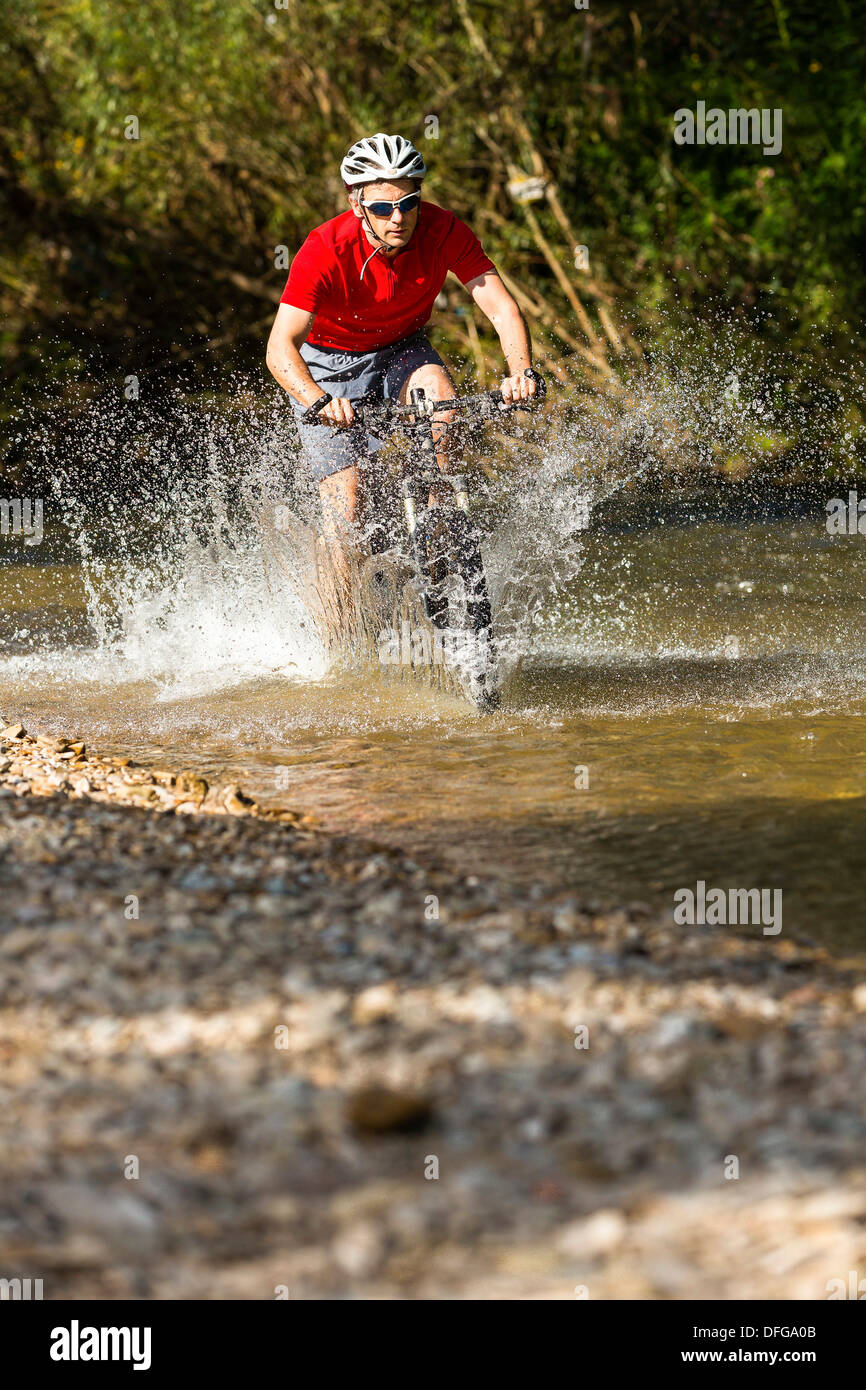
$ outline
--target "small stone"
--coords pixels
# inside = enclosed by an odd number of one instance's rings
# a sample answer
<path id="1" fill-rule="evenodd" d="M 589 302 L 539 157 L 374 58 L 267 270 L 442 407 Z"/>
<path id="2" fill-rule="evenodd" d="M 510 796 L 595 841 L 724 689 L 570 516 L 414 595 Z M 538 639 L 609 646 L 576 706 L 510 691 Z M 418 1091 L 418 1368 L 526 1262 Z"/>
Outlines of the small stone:
<path id="1" fill-rule="evenodd" d="M 547 1127 L 544 1120 L 539 1116 L 532 1116 L 523 1121 L 520 1127 L 520 1132 L 523 1138 L 532 1143 L 536 1143 L 544 1139 L 547 1133 Z"/>
<path id="2" fill-rule="evenodd" d="M 0 737 L 11 741 L 15 741 L 23 739 L 26 732 L 23 726 L 20 723 L 8 726 L 0 731 Z"/>
<path id="3" fill-rule="evenodd" d="M 370 1134 L 418 1132 L 426 1127 L 432 1116 L 432 1104 L 427 1098 L 372 1085 L 354 1094 L 348 1104 L 348 1120 L 356 1131 Z"/>
<path id="4" fill-rule="evenodd" d="M 571 936 L 575 934 L 580 923 L 579 914 L 569 907 L 560 907 L 554 912 L 552 920 L 555 930 L 563 935 Z"/>
<path id="5" fill-rule="evenodd" d="M 574 1222 L 566 1226 L 559 1234 L 556 1240 L 556 1247 L 565 1255 L 575 1257 L 592 1257 L 607 1253 L 621 1243 L 626 1230 L 626 1220 L 618 1209 L 606 1208 L 596 1212 L 587 1219 Z"/>
<path id="6" fill-rule="evenodd" d="M 375 1224 L 369 1220 L 361 1220 L 353 1223 L 337 1235 L 332 1242 L 332 1252 L 337 1263 L 348 1275 L 358 1278 L 368 1275 L 380 1264 L 384 1249 L 383 1238 Z"/>
<path id="7" fill-rule="evenodd" d="M 137 802 L 148 803 L 155 800 L 155 792 L 153 788 L 149 786 L 135 785 L 125 786 L 124 793 L 126 798 Z"/>
<path id="8" fill-rule="evenodd" d="M 773 1027 L 772 1023 L 765 1019 L 731 1010 L 715 1017 L 713 1021 L 716 1027 L 728 1036 L 742 1041 L 749 1042 L 756 1040 Z"/>
<path id="9" fill-rule="evenodd" d="M 228 786 L 223 793 L 222 802 L 226 810 L 235 815 L 248 815 L 257 807 L 255 801 L 249 797 L 237 786 Z"/>
<path id="10" fill-rule="evenodd" d="M 176 790 L 188 799 L 196 798 L 201 801 L 208 791 L 208 784 L 205 779 L 189 772 L 182 772 L 176 779 Z"/>
<path id="11" fill-rule="evenodd" d="M 397 1001 L 397 987 L 395 983 L 390 983 L 372 986 L 362 991 L 355 1000 L 353 1011 L 354 1022 L 362 1026 L 375 1023 L 392 1015 Z"/>
<path id="12" fill-rule="evenodd" d="M 0 953 L 13 958 L 20 957 L 41 944 L 39 936 L 33 930 L 25 928 L 18 928 L 0 937 Z"/>
<path id="13" fill-rule="evenodd" d="M 116 1247 L 134 1249 L 143 1246 L 147 1248 L 152 1244 L 156 1226 L 156 1216 L 146 1203 L 131 1193 L 107 1193 L 85 1183 L 62 1180 L 45 1184 L 44 1199 L 57 1220 L 75 1229 L 99 1235 Z"/>
<path id="14" fill-rule="evenodd" d="M 50 774 L 46 776 L 34 776 L 31 780 L 31 791 L 36 795 L 51 795 L 60 787 L 61 779 L 55 774 Z"/>
<path id="15" fill-rule="evenodd" d="M 68 743 L 65 739 L 52 736 L 42 735 L 37 735 L 35 740 L 38 747 L 44 748 L 51 752 L 60 753 L 66 751 L 68 747 Z"/>
<path id="16" fill-rule="evenodd" d="M 363 931 L 358 938 L 358 949 L 363 956 L 374 956 L 387 950 L 388 942 L 386 937 L 381 932 L 369 931 Z"/>

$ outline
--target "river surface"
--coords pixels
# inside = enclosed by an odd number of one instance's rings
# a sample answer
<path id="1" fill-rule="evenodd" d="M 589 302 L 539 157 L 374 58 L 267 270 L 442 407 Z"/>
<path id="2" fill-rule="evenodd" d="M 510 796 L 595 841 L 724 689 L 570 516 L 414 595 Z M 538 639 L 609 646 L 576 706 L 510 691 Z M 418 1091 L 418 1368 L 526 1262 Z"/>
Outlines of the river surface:
<path id="1" fill-rule="evenodd" d="M 543 621 L 496 714 L 481 715 L 413 680 L 389 680 L 387 672 L 327 672 L 298 624 L 287 634 L 263 597 L 238 582 L 193 585 L 169 616 L 152 598 L 129 596 L 122 641 L 97 638 L 82 566 L 41 562 L 35 551 L 20 565 L 6 544 L 0 567 L 0 712 L 37 729 L 84 737 L 96 750 L 235 778 L 259 799 L 309 810 L 334 829 L 362 832 L 500 880 L 505 904 L 512 885 L 561 889 L 603 907 L 640 902 L 672 914 L 678 888 L 782 888 L 784 928 L 844 953 L 866 947 L 866 741 L 866 557 L 863 537 L 829 537 L 819 516 L 792 521 L 673 525 L 586 534 L 584 565 Z M 111 589 L 110 563 L 98 582 Z"/>

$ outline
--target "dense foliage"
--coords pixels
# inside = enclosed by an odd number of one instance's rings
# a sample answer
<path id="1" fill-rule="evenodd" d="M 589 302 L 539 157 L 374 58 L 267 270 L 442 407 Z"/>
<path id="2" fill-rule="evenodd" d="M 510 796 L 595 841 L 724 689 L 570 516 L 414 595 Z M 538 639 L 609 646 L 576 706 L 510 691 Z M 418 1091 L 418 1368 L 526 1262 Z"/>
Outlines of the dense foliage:
<path id="1" fill-rule="evenodd" d="M 862 13 L 853 0 L 752 0 L 748 3 L 575 3 L 571 0 L 450 0 L 442 6 L 407 0 L 5 0 L 0 15 L 0 276 L 2 411 L 6 421 L 50 395 L 76 401 L 136 373 L 153 393 L 182 371 L 191 390 L 212 386 L 237 367 L 261 366 L 264 338 L 285 278 L 278 247 L 294 251 L 309 229 L 345 206 L 337 165 L 349 142 L 376 129 L 399 130 L 422 146 L 432 168 L 427 194 L 472 222 L 496 262 L 518 287 L 541 354 L 585 392 L 619 381 L 625 365 L 720 305 L 748 320 L 757 338 L 796 347 L 829 387 L 862 340 L 866 203 L 861 166 L 866 129 Z M 674 111 L 703 101 L 709 106 L 781 109 L 784 135 L 780 154 L 767 157 L 758 146 L 675 145 Z M 455 350 L 483 375 L 497 360 L 485 328 L 455 285 L 437 322 Z M 546 181 L 539 201 L 518 202 L 513 189 L 522 176 Z M 577 245 L 587 246 L 588 269 L 574 265 Z M 7 463 L 22 453 L 12 429 Z"/>

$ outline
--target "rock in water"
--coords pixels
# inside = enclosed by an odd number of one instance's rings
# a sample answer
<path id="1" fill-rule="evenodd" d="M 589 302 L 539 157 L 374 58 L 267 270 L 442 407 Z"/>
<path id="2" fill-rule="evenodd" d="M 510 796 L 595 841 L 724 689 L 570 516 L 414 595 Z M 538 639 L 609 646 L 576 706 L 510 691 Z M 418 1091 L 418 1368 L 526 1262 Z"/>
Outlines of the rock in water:
<path id="1" fill-rule="evenodd" d="M 383 1087 L 373 1086 L 362 1089 L 350 1099 L 348 1107 L 348 1118 L 353 1128 L 362 1133 L 374 1134 L 391 1133 L 413 1133 L 424 1129 L 432 1117 L 432 1105 L 428 1098 L 390 1090 Z"/>
<path id="2" fill-rule="evenodd" d="M 205 779 L 189 772 L 183 772 L 177 777 L 176 786 L 178 792 L 182 792 L 190 799 L 202 800 L 208 791 L 208 784 Z"/>

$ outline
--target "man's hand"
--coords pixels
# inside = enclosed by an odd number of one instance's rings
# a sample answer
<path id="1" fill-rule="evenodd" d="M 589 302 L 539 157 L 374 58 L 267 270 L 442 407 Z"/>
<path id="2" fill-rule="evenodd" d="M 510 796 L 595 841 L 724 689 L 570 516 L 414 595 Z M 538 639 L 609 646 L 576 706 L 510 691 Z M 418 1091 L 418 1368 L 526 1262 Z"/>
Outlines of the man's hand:
<path id="1" fill-rule="evenodd" d="M 537 382 L 532 378 L 521 374 L 508 377 L 502 380 L 500 388 L 505 403 L 514 403 L 534 397 L 538 390 Z"/>
<path id="2" fill-rule="evenodd" d="M 354 422 L 354 413 L 350 400 L 345 398 L 333 398 L 321 411 L 318 418 L 336 426 L 351 426 Z"/>

